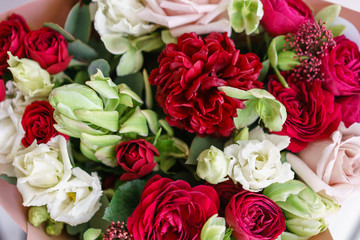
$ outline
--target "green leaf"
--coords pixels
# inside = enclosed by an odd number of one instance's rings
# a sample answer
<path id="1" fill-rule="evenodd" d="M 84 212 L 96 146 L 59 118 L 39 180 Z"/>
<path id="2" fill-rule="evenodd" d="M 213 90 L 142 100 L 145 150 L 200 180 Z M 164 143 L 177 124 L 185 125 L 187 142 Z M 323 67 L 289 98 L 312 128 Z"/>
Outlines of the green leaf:
<path id="1" fill-rule="evenodd" d="M 173 37 L 170 32 L 169 30 L 162 30 L 161 33 L 161 38 L 162 40 L 165 44 L 174 43 L 176 44 L 177 42 L 177 38 Z"/>
<path id="2" fill-rule="evenodd" d="M 233 229 L 229 227 L 228 227 L 225 232 L 225 235 L 223 240 L 232 240 L 231 236 L 233 231 Z"/>
<path id="3" fill-rule="evenodd" d="M 337 25 L 333 25 L 326 28 L 331 31 L 333 35 L 333 37 L 336 37 L 342 35 L 346 28 L 346 26 L 341 24 Z"/>
<path id="4" fill-rule="evenodd" d="M 147 72 L 145 68 L 143 70 L 143 77 L 145 89 L 145 102 L 148 109 L 151 109 L 153 106 L 153 96 L 151 86 L 149 82 L 149 77 Z"/>
<path id="5" fill-rule="evenodd" d="M 296 53 L 291 51 L 283 51 L 278 54 L 278 66 L 280 70 L 285 71 L 289 71 L 293 69 L 295 67 L 301 64 Z"/>
<path id="6" fill-rule="evenodd" d="M 279 69 L 277 68 L 278 62 L 278 53 L 280 53 L 283 49 L 287 49 L 286 46 L 285 36 L 283 34 L 272 39 L 268 49 L 268 56 L 270 63 L 270 64 L 273 68 L 275 72 L 278 77 L 279 81 L 283 84 L 284 87 L 288 88 L 288 85 L 285 80 L 280 73 Z"/>
<path id="7" fill-rule="evenodd" d="M 115 55 L 123 54 L 127 52 L 130 48 L 131 47 L 131 43 L 129 39 L 118 34 L 106 34 L 102 36 L 101 39 L 105 46 L 107 50 L 111 53 Z"/>
<path id="8" fill-rule="evenodd" d="M 117 111 L 95 111 L 79 109 L 80 110 L 75 110 L 77 117 L 83 121 L 85 121 L 89 122 L 98 126 L 109 130 L 113 132 L 114 132 L 118 131 L 119 127 L 119 115 Z"/>
<path id="9" fill-rule="evenodd" d="M 60 26 L 57 24 L 49 22 L 43 23 L 44 27 L 48 27 L 58 32 L 69 42 L 75 41 L 76 39 L 73 35 L 68 32 Z"/>
<path id="10" fill-rule="evenodd" d="M 118 65 L 116 69 L 116 72 L 118 76 L 123 76 L 128 74 L 135 73 L 139 71 L 143 65 L 143 61 L 144 61 L 142 53 L 138 50 L 134 48 L 130 48 L 124 55 L 123 54 Z"/>
<path id="11" fill-rule="evenodd" d="M 81 40 L 82 42 L 86 43 L 89 41 L 91 29 L 91 23 L 89 7 L 88 5 L 84 5 L 80 6 L 80 2 L 77 2 L 71 10 L 66 20 L 65 26 L 65 30 L 71 34 L 76 38 Z"/>
<path id="12" fill-rule="evenodd" d="M 87 72 L 85 71 L 78 71 L 75 76 L 74 78 L 74 82 L 77 83 L 81 84 L 85 84 L 85 82 L 89 80 L 89 76 Z"/>
<path id="13" fill-rule="evenodd" d="M 66 229 L 68 234 L 71 235 L 76 235 L 82 233 L 83 233 L 88 229 L 89 225 L 89 223 L 81 223 L 83 224 L 79 224 L 75 226 L 73 226 L 66 224 Z"/>
<path id="14" fill-rule="evenodd" d="M 109 223 L 109 222 L 104 219 L 103 218 L 106 209 L 109 205 L 109 201 L 105 195 L 102 195 L 100 199 L 101 206 L 100 208 L 91 219 L 89 222 L 90 226 L 90 227 L 100 229 L 105 233 L 108 227 Z"/>
<path id="15" fill-rule="evenodd" d="M 224 143 L 225 142 L 221 139 L 209 137 L 202 137 L 196 136 L 193 140 L 191 145 L 190 148 L 190 152 L 187 161 L 184 163 L 194 165 L 198 164 L 197 163 L 197 159 L 200 153 L 204 150 L 209 149 L 212 145 L 220 149 L 223 149 Z"/>
<path id="16" fill-rule="evenodd" d="M 330 26 L 333 22 L 339 15 L 341 10 L 341 6 L 337 5 L 332 5 L 328 6 L 319 11 L 315 16 L 315 20 L 317 21 L 322 20 L 322 22 L 326 22 L 327 23 L 323 25 L 326 27 Z"/>
<path id="17" fill-rule="evenodd" d="M 87 61 L 96 59 L 98 56 L 97 52 L 91 47 L 79 40 L 76 40 L 68 44 L 68 46 L 69 54 L 74 56 L 76 60 L 82 60 Z"/>
<path id="18" fill-rule="evenodd" d="M 89 76 L 90 76 L 97 73 L 97 69 L 98 69 L 103 73 L 104 77 L 109 77 L 110 75 L 110 66 L 108 62 L 104 59 L 98 59 L 91 62 L 88 68 L 88 72 Z"/>
<path id="19" fill-rule="evenodd" d="M 170 174 L 169 170 L 175 165 L 177 161 L 175 160 L 177 159 L 171 158 L 167 158 L 162 160 L 161 159 L 159 166 L 160 164 L 160 169 L 165 173 Z"/>
<path id="20" fill-rule="evenodd" d="M 0 175 L 0 179 L 2 179 L 6 181 L 11 184 L 16 185 L 17 183 L 17 178 L 15 177 L 10 177 L 4 174 L 2 175 Z"/>
<path id="21" fill-rule="evenodd" d="M 122 222 L 122 221 L 126 222 L 128 217 L 130 216 L 137 206 L 140 200 L 141 195 L 146 182 L 145 180 L 136 179 L 125 183 L 118 188 L 115 193 L 110 203 L 108 208 L 105 210 L 104 219 L 110 221 L 118 221 Z"/>
<path id="22" fill-rule="evenodd" d="M 148 136 L 148 131 L 147 120 L 146 118 L 139 108 L 137 108 L 135 112 L 131 116 L 131 117 L 124 122 L 120 129 L 119 133 L 126 133 L 133 132 L 138 134 L 141 136 Z"/>
<path id="23" fill-rule="evenodd" d="M 139 96 L 141 96 L 144 87 L 143 76 L 140 72 L 135 72 L 137 73 L 130 74 L 123 76 L 117 77 L 114 82 L 117 84 L 122 83 L 126 84 L 127 86 Z"/>
<path id="24" fill-rule="evenodd" d="M 267 60 L 263 61 L 262 64 L 263 67 L 260 72 L 260 77 L 259 75 L 258 81 L 259 81 L 263 82 L 266 78 L 269 71 L 270 63 L 268 58 Z"/>
<path id="25" fill-rule="evenodd" d="M 174 134 L 174 132 L 172 128 L 168 123 L 166 120 L 162 119 L 161 120 L 160 118 L 159 123 L 165 130 L 169 136 L 173 136 Z"/>
<path id="26" fill-rule="evenodd" d="M 135 47 L 141 51 L 150 52 L 160 48 L 164 46 L 164 44 L 159 33 L 156 32 L 149 35 L 146 35 L 138 38 L 134 40 Z"/>

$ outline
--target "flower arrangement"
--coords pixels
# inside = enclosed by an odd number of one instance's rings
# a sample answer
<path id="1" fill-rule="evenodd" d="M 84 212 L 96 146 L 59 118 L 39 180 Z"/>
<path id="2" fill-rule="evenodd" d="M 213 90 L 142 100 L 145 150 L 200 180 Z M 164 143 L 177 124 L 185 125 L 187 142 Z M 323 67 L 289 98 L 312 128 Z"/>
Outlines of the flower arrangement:
<path id="1" fill-rule="evenodd" d="M 330 5 L 315 14 L 303 0 L 216 0 L 212 1 L 82 0 L 75 4 L 68 16 L 64 27 L 49 22 L 39 29 L 31 29 L 23 17 L 14 13 L 0 24 L 0 173 L 0 177 L 16 185 L 23 198 L 22 204 L 29 208 L 28 221 L 36 227 L 43 225 L 48 235 L 59 235 L 63 232 L 84 240 L 111 239 L 158 240 L 162 239 L 205 240 L 257 239 L 266 240 L 310 239 L 327 229 L 326 217 L 335 213 L 348 197 L 359 188 L 359 147 L 360 126 L 359 101 L 360 57 L 359 46 L 343 34 L 346 26 L 334 23 L 340 12 L 340 5 Z"/>

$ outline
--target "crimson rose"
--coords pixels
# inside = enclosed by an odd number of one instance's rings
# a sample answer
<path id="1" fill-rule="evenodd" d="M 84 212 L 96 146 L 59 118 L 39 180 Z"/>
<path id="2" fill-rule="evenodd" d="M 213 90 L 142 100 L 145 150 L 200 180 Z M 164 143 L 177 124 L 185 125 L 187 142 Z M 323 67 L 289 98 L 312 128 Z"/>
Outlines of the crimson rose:
<path id="1" fill-rule="evenodd" d="M 207 219 L 218 212 L 219 200 L 215 191 L 211 186 L 199 185 L 193 188 L 186 182 L 182 180 L 174 181 L 168 178 L 162 178 L 158 174 L 148 181 L 143 190 L 141 197 L 140 202 L 132 214 L 127 221 L 129 231 L 133 236 L 135 240 L 200 240 L 200 232 Z"/>
<path id="2" fill-rule="evenodd" d="M 229 136 L 235 127 L 232 119 L 237 116 L 236 109 L 244 107 L 242 102 L 227 96 L 217 88 L 221 86 L 230 86 L 241 89 L 246 90 L 253 88 L 262 88 L 262 83 L 257 81 L 262 65 L 258 57 L 254 54 L 250 53 L 243 55 L 236 50 L 233 42 L 226 34 L 212 33 L 203 39 L 194 33 L 187 33 L 180 36 L 177 44 L 168 44 L 161 54 L 158 59 L 159 67 L 152 71 L 149 78 L 150 83 L 157 86 L 156 98 L 159 104 L 167 115 L 166 119 L 170 125 L 203 135 L 213 134 L 214 135 Z"/>
<path id="3" fill-rule="evenodd" d="M 290 73 L 288 76 L 285 76 L 290 88 L 286 88 L 277 80 L 276 76 L 270 76 L 269 87 L 269 92 L 286 107 L 287 114 L 287 118 L 281 131 L 275 134 L 290 136 L 291 140 L 290 144 L 287 149 L 293 152 L 298 152 L 305 148 L 308 143 L 320 139 L 329 137 L 338 127 L 341 120 L 341 106 L 337 103 L 334 102 L 334 96 L 329 92 L 321 88 L 321 83 L 317 81 L 312 82 L 312 84 L 302 81 L 295 81 Z"/>
<path id="4" fill-rule="evenodd" d="M 25 132 L 25 135 L 22 140 L 22 144 L 26 147 L 30 146 L 36 139 L 38 144 L 42 143 L 46 143 L 53 137 L 57 135 L 62 135 L 68 139 L 68 136 L 62 134 L 57 131 L 56 130 L 53 125 L 57 123 L 54 121 L 53 114 L 54 110 L 50 104 L 46 101 L 35 101 L 27 106 L 24 112 L 21 122 L 23 128 Z"/>
<path id="5" fill-rule="evenodd" d="M 17 14 L 13 14 L 5 21 L 0 22 L 0 73 L 4 72 L 7 69 L 8 65 L 7 63 L 8 55 L 7 51 L 9 51 L 15 56 L 21 58 L 25 57 L 25 53 L 23 45 L 23 42 L 26 35 L 30 30 L 24 18 Z"/>
<path id="6" fill-rule="evenodd" d="M 323 57 L 322 61 L 321 70 L 324 75 L 325 73 L 324 80 L 325 78 L 324 87 L 330 91 L 336 96 L 340 96 L 356 94 L 360 94 L 360 53 L 357 44 L 343 36 L 335 37 L 336 46 L 330 50 L 329 54 Z"/>
<path id="7" fill-rule="evenodd" d="M 4 99 L 5 101 L 6 95 L 6 90 L 5 86 L 4 81 L 3 79 L 0 79 L 0 101 L 1 103 Z"/>
<path id="8" fill-rule="evenodd" d="M 55 74 L 65 70 L 70 62 L 71 58 L 68 54 L 67 42 L 61 34 L 56 31 L 49 28 L 42 28 L 36 31 L 32 31 L 26 36 L 24 44 L 26 52 L 27 57 L 33 60 L 38 62 L 42 68 L 47 70 L 51 74 Z"/>
<path id="9" fill-rule="evenodd" d="M 273 36 L 283 35 L 289 33 L 295 32 L 301 24 L 305 23 L 309 20 L 313 21 L 314 19 L 311 9 L 301 0 L 261 0 L 263 6 L 264 14 L 261 23 L 269 34 Z"/>
<path id="10" fill-rule="evenodd" d="M 116 148 L 117 154 L 116 153 L 118 163 L 126 172 L 120 178 L 121 181 L 126 181 L 135 179 L 140 178 L 149 174 L 157 164 L 154 161 L 154 155 L 159 156 L 157 149 L 150 143 L 142 139 L 137 139 L 129 141 L 120 143 Z"/>
<path id="11" fill-rule="evenodd" d="M 350 96 L 338 97 L 335 101 L 341 105 L 342 119 L 347 129 L 349 127 L 354 123 L 356 122 L 360 123 L 360 96 L 359 94 L 355 94 Z"/>
<path id="12" fill-rule="evenodd" d="M 247 240 L 272 240 L 277 238 L 285 229 L 285 218 L 279 206 L 265 195 L 244 190 L 232 197 L 225 210 L 225 218 L 227 223 L 233 230 L 232 234 L 236 239 Z"/>

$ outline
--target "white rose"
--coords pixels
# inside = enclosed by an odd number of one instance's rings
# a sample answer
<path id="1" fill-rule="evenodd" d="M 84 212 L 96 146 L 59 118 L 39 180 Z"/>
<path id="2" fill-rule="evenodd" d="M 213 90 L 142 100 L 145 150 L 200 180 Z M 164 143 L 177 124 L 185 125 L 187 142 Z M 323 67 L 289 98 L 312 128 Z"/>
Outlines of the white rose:
<path id="1" fill-rule="evenodd" d="M 136 36 L 140 36 L 148 33 L 153 31 L 155 27 L 154 25 L 140 19 L 136 14 L 145 8 L 139 0 L 93 0 L 93 2 L 97 2 L 98 8 L 95 14 L 95 19 L 94 26 L 101 37 L 107 34 L 118 34 L 122 35 L 126 34 Z"/>
<path id="2" fill-rule="evenodd" d="M 71 165 L 67 149 L 67 144 L 65 139 L 61 134 L 51 139 L 51 141 L 46 144 L 42 144 L 38 145 L 35 141 L 28 147 L 16 153 L 13 163 L 17 179 L 17 187 L 23 198 L 23 206 L 41 206 L 46 204 L 52 200 L 52 194 L 49 194 L 54 190 L 52 188 L 58 185 L 62 181 L 67 181 L 71 175 Z"/>
<path id="3" fill-rule="evenodd" d="M 227 180 L 229 178 L 226 178 L 228 169 L 229 160 L 227 159 L 222 151 L 211 145 L 210 149 L 205 150 L 201 152 L 197 159 L 198 162 L 196 171 L 198 176 L 203 179 L 210 183 L 215 184 L 222 182 Z"/>
<path id="4" fill-rule="evenodd" d="M 48 203 L 48 210 L 52 219 L 72 225 L 77 225 L 89 221 L 92 217 L 99 209 L 101 205 L 99 201 L 102 193 L 100 182 L 98 176 L 93 172 L 91 176 L 80 168 L 78 167 L 72 169 L 72 176 L 68 181 L 62 182 L 56 187 L 56 191 L 54 193 L 54 201 Z"/>
<path id="5" fill-rule="evenodd" d="M 294 174 L 291 170 L 291 167 L 289 163 L 282 163 L 281 158 L 280 151 L 287 147 L 290 141 L 289 137 L 276 135 L 264 134 L 263 130 L 259 127 L 255 128 L 249 135 L 251 140 L 242 140 L 228 146 L 224 150 L 225 156 L 230 159 L 228 171 L 228 175 L 232 180 L 241 184 L 244 189 L 252 191 L 259 191 L 275 182 L 283 183 L 294 178 Z"/>

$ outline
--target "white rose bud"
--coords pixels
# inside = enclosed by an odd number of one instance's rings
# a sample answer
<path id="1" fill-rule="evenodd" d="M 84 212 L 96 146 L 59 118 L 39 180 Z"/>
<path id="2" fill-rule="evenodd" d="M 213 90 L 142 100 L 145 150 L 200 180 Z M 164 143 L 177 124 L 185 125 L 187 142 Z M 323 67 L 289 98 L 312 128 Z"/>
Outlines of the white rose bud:
<path id="1" fill-rule="evenodd" d="M 197 169 L 196 171 L 198 176 L 203 179 L 210 183 L 215 184 L 222 182 L 227 180 L 229 178 L 226 178 L 228 170 L 228 160 L 222 151 L 211 145 L 210 149 L 205 150 L 201 152 L 197 159 L 198 161 Z"/>

